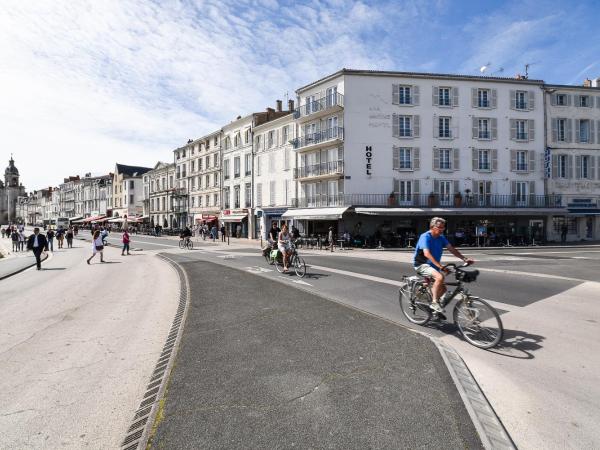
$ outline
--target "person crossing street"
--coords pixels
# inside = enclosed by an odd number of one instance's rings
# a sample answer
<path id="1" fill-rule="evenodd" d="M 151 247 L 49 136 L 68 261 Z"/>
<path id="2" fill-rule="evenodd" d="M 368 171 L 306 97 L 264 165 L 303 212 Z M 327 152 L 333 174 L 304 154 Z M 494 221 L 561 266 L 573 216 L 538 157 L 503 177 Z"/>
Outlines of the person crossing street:
<path id="1" fill-rule="evenodd" d="M 32 251 L 36 259 L 37 270 L 41 270 L 41 256 L 44 251 L 48 251 L 48 242 L 45 235 L 39 233 L 39 228 L 35 226 L 34 230 L 34 234 L 30 235 L 27 241 L 27 250 Z"/>

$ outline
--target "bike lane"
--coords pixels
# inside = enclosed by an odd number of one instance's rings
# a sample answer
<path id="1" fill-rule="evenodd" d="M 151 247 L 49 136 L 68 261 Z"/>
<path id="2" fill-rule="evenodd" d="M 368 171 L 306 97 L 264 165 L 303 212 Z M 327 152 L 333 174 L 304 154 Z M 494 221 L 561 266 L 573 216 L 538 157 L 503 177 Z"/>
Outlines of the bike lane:
<path id="1" fill-rule="evenodd" d="M 439 351 L 429 338 L 408 329 L 299 289 L 236 269 L 205 261 L 170 255 L 186 272 L 190 293 L 190 302 L 179 348 L 152 443 L 154 448 L 399 448 L 482 448 L 481 442 Z"/>

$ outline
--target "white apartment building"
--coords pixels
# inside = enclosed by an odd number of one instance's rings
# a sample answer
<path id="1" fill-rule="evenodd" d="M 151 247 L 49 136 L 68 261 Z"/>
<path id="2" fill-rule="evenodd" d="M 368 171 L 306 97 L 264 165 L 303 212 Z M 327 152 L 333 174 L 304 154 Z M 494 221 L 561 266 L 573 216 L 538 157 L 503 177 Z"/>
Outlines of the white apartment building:
<path id="1" fill-rule="evenodd" d="M 76 210 L 76 192 L 80 179 L 79 175 L 75 176 L 69 176 L 68 178 L 64 178 L 63 183 L 59 185 L 60 197 L 60 202 L 59 217 L 66 217 L 75 220 L 82 218 L 81 214 L 78 217 Z"/>
<path id="2" fill-rule="evenodd" d="M 171 207 L 172 200 L 171 195 L 174 189 L 175 177 L 175 163 L 158 162 L 153 169 L 144 174 L 144 216 L 149 215 L 150 227 L 160 226 L 164 228 L 170 228 L 175 220 L 174 212 Z"/>
<path id="3" fill-rule="evenodd" d="M 302 175 L 296 171 L 296 155 L 293 151 L 291 141 L 296 138 L 296 125 L 292 114 L 294 102 L 290 100 L 288 109 L 290 113 L 284 116 L 257 126 L 253 129 L 254 141 L 254 180 L 253 185 L 256 220 L 258 234 L 265 239 L 273 221 L 280 223 L 283 215 L 292 204 L 292 200 L 297 198 L 296 185 L 296 178 Z"/>
<path id="4" fill-rule="evenodd" d="M 143 175 L 151 169 L 146 167 L 132 166 L 117 163 L 115 166 L 115 171 L 113 175 L 113 217 L 112 221 L 119 219 L 142 217 L 143 213 L 144 192 L 143 187 Z"/>
<path id="5" fill-rule="evenodd" d="M 549 239 L 559 241 L 563 230 L 567 231 L 566 240 L 573 241 L 600 239 L 600 79 L 586 81 L 583 86 L 545 85 L 546 107 L 547 146 L 546 161 L 547 192 L 562 195 L 562 204 L 568 208 L 567 213 L 550 217 L 547 226 Z"/>
<path id="6" fill-rule="evenodd" d="M 467 233 L 492 234 L 499 239 L 507 237 L 540 238 L 548 215 L 562 211 L 545 193 L 542 163 L 544 152 L 544 114 L 542 81 L 522 79 L 435 74 L 343 70 L 296 90 L 299 106 L 295 113 L 299 134 L 293 144 L 298 155 L 299 195 L 295 203 L 300 209 L 286 212 L 283 218 L 294 219 L 304 234 L 323 234 L 332 224 L 337 231 L 392 243 L 400 237 L 427 230 L 427 220 L 436 215 L 449 218 L 449 235 L 460 229 Z"/>
<path id="7" fill-rule="evenodd" d="M 188 140 L 187 145 L 174 149 L 175 179 L 175 185 L 170 193 L 171 197 L 171 208 L 174 218 L 170 224 L 172 228 L 182 228 L 191 224 L 188 216 L 189 208 L 189 193 L 188 184 L 190 180 L 188 178 L 188 172 L 195 149 L 192 140 Z"/>
<path id="8" fill-rule="evenodd" d="M 76 201 L 76 205 L 77 213 L 85 218 L 98 218 L 108 216 L 111 208 L 109 204 L 109 197 L 111 197 L 113 174 L 92 177 L 88 172 L 81 180 L 80 185 L 79 201 Z"/>
<path id="9" fill-rule="evenodd" d="M 188 168 L 188 179 L 187 184 L 189 192 L 188 209 L 188 223 L 196 225 L 208 224 L 210 226 L 217 224 L 221 208 L 220 198 L 221 190 L 221 131 L 217 130 L 192 142 L 188 146 L 189 161 L 187 162 Z"/>

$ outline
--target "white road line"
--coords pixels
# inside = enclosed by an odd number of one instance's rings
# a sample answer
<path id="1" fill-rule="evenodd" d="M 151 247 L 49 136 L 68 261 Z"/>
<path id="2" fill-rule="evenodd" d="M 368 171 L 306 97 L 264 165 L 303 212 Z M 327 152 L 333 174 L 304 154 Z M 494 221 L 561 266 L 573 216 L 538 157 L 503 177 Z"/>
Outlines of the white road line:
<path id="1" fill-rule="evenodd" d="M 479 271 L 489 272 L 500 273 L 511 275 L 516 275 L 530 277 L 552 279 L 580 282 L 590 282 L 590 280 L 587 280 L 570 277 L 555 275 L 539 273 L 507 270 L 501 269 L 482 268 L 478 268 Z"/>

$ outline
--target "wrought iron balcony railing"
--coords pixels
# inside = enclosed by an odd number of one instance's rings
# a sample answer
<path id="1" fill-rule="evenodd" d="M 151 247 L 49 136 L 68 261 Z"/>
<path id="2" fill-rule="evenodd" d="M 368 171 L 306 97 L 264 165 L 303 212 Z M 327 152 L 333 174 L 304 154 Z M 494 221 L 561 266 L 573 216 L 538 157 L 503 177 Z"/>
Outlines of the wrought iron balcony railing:
<path id="1" fill-rule="evenodd" d="M 294 110 L 294 118 L 296 119 L 314 114 L 321 111 L 335 107 L 344 107 L 344 96 L 339 93 L 329 95 L 325 96 L 313 101 L 300 106 Z"/>
<path id="2" fill-rule="evenodd" d="M 339 194 L 335 195 L 324 195 L 292 199 L 292 206 L 297 208 L 337 206 L 394 207 L 398 208 L 407 207 L 419 207 L 428 208 L 439 207 L 476 209 L 485 208 L 563 208 L 563 198 L 561 194 L 541 195 L 505 195 L 493 194 L 485 195 L 471 194 L 467 195 L 421 194 L 406 195 L 396 194 Z"/>
<path id="3" fill-rule="evenodd" d="M 294 169 L 294 179 L 299 179 L 327 175 L 342 174 L 344 170 L 344 165 L 343 161 L 340 160 L 336 161 L 325 162 L 318 164 L 306 166 Z"/>
<path id="4" fill-rule="evenodd" d="M 292 140 L 292 144 L 294 149 L 299 149 L 305 147 L 310 146 L 324 142 L 333 140 L 338 139 L 343 140 L 344 134 L 344 127 L 332 127 L 319 131 L 315 133 L 305 135 L 296 139 Z"/>

